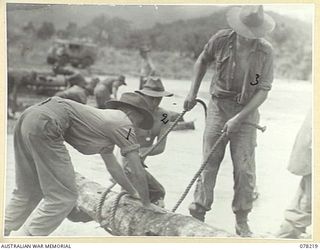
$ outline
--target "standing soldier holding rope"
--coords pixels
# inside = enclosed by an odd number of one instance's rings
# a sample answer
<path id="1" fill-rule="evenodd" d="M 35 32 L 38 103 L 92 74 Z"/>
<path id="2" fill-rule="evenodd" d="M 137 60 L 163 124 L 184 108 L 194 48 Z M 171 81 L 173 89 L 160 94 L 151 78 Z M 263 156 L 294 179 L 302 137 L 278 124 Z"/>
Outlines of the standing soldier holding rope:
<path id="1" fill-rule="evenodd" d="M 227 136 L 218 146 L 198 180 L 194 196 L 194 201 L 189 207 L 190 214 L 197 219 L 204 221 L 206 212 L 210 210 L 213 202 L 214 189 L 219 168 L 224 156 L 226 145 L 230 140 L 230 148 L 234 171 L 234 196 L 232 204 L 232 209 L 236 217 L 236 233 L 242 237 L 250 237 L 252 233 L 247 222 L 249 214 L 252 208 L 253 198 L 252 194 L 255 186 L 255 163 L 256 129 L 243 123 L 248 122 L 257 124 L 259 119 L 258 107 L 266 100 L 273 78 L 273 50 L 270 44 L 262 38 L 274 28 L 275 24 L 271 17 L 265 14 L 262 6 L 245 6 L 231 8 L 227 14 L 227 20 L 231 28 L 218 31 L 208 42 L 195 63 L 193 80 L 191 88 L 184 104 L 186 111 L 195 107 L 197 94 L 203 78 L 210 63 L 214 62 L 215 71 L 210 88 L 211 96 L 208 107 L 208 114 L 203 141 L 203 148 L 204 159 L 221 134 L 225 132 Z"/>

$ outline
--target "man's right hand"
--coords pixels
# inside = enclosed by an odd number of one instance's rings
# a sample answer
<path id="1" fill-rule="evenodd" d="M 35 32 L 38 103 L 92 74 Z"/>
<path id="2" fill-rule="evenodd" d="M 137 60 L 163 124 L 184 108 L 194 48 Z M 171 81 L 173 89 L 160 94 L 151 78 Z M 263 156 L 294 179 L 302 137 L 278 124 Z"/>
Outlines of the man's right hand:
<path id="1" fill-rule="evenodd" d="M 184 103 L 184 109 L 188 111 L 192 109 L 196 104 L 196 96 L 188 94 L 188 95 L 185 100 Z"/>

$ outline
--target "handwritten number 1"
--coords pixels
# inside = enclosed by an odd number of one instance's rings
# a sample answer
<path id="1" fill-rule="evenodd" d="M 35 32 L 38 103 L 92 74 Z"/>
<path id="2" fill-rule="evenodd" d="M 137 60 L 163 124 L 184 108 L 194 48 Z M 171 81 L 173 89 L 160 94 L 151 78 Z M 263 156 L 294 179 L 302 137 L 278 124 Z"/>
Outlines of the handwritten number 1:
<path id="1" fill-rule="evenodd" d="M 131 132 L 131 128 L 130 128 L 127 136 L 126 139 L 129 140 L 129 137 Z"/>
<path id="2" fill-rule="evenodd" d="M 257 85 L 259 83 L 258 78 L 261 76 L 258 74 L 256 74 L 256 82 L 254 83 L 250 82 L 251 85 Z"/>

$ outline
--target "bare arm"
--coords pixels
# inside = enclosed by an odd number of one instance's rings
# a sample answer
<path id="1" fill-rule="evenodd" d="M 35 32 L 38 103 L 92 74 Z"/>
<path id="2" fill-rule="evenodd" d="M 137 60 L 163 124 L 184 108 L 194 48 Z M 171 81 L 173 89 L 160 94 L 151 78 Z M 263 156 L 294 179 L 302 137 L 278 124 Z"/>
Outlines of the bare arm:
<path id="1" fill-rule="evenodd" d="M 204 60 L 204 52 L 202 52 L 198 58 L 194 66 L 192 84 L 189 92 L 185 100 L 184 105 L 184 109 L 189 110 L 190 110 L 195 106 L 196 102 L 195 100 L 199 90 L 201 83 L 202 80 L 207 70 L 208 63 Z"/>
<path id="2" fill-rule="evenodd" d="M 236 116 L 240 121 L 242 121 L 251 113 L 255 110 L 266 100 L 268 95 L 268 91 L 262 90 L 258 90 L 254 95 L 252 98 Z"/>
<path id="3" fill-rule="evenodd" d="M 126 157 L 128 163 L 128 167 L 129 167 L 131 171 L 130 174 L 130 179 L 135 188 L 138 192 L 142 202 L 144 206 L 150 206 L 149 192 L 146 175 L 142 165 L 141 162 L 140 157 L 136 151 L 132 151 L 128 153 L 127 153 L 125 157 Z"/>
<path id="4" fill-rule="evenodd" d="M 110 154 L 100 154 L 105 163 L 107 169 L 111 175 L 114 180 L 126 190 L 129 194 L 133 196 L 137 196 L 137 192 L 132 184 L 124 172 L 122 168 L 116 159 L 113 153 L 108 153 Z"/>
<path id="5" fill-rule="evenodd" d="M 253 96 L 251 100 L 247 103 L 239 113 L 229 120 L 226 123 L 223 130 L 227 132 L 227 134 L 237 131 L 242 122 L 246 119 L 248 115 L 258 108 L 266 99 L 268 95 L 268 91 L 264 90 L 258 90 Z"/>
<path id="6" fill-rule="evenodd" d="M 157 155 L 163 153 L 165 149 L 167 140 L 167 137 L 165 137 L 160 143 L 153 151 L 148 154 L 150 156 Z M 157 141 L 159 140 L 166 131 L 167 129 L 167 127 L 163 126 L 160 131 L 159 135 L 157 137 Z M 149 147 L 144 147 L 140 148 L 140 154 L 145 154 L 143 153 L 150 149 L 150 147 Z"/>

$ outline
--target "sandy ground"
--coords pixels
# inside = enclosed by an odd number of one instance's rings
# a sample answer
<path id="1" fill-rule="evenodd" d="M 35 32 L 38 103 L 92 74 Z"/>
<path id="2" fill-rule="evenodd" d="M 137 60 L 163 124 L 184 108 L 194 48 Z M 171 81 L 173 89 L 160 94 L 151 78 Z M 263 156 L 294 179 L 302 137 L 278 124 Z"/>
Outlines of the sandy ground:
<path id="1" fill-rule="evenodd" d="M 264 133 L 259 133 L 256 153 L 257 177 L 257 183 L 260 195 L 259 199 L 255 201 L 253 210 L 248 219 L 252 230 L 258 238 L 266 234 L 273 235 L 278 229 L 283 217 L 283 212 L 295 194 L 300 178 L 289 173 L 286 168 L 290 152 L 297 132 L 312 101 L 312 85 L 305 82 L 275 80 L 273 88 L 268 99 L 260 109 L 261 117 L 260 125 L 266 125 L 268 130 Z M 185 115 L 186 120 L 195 120 L 196 129 L 187 131 L 174 131 L 169 136 L 166 150 L 162 155 L 149 157 L 147 163 L 150 172 L 165 186 L 167 193 L 165 201 L 167 209 L 171 209 L 175 204 L 193 176 L 200 166 L 202 157 L 202 135 L 204 127 L 204 116 L 201 106 L 196 106 L 193 110 Z M 232 212 L 231 205 L 233 194 L 233 171 L 230 156 L 228 150 L 219 172 L 215 192 L 215 201 L 211 211 L 207 213 L 206 223 L 234 234 L 234 216 Z M 69 151 L 76 171 L 105 186 L 109 184 L 109 176 L 99 155 L 84 156 L 68 145 Z M 52 236 L 106 236 L 109 235 L 94 222 L 86 223 L 75 223 L 65 220 Z M 175 93 L 174 97 L 164 99 L 161 106 L 178 112 L 182 111 L 183 101 L 190 85 L 189 81 L 164 80 L 166 89 Z M 14 165 L 13 138 L 12 134 L 8 134 L 7 141 L 6 200 L 10 199 L 14 184 Z M 188 206 L 192 200 L 193 194 L 193 188 L 177 211 L 177 212 L 188 216 Z M 198 96 L 207 101 L 209 83 L 205 81 Z M 122 92 L 135 89 L 138 83 L 138 79 L 128 79 L 129 86 L 121 89 Z M 94 103 L 92 98 L 90 104 Z"/>

